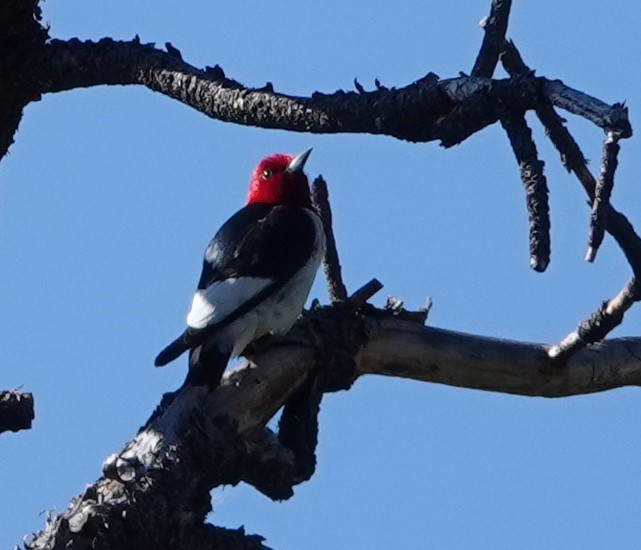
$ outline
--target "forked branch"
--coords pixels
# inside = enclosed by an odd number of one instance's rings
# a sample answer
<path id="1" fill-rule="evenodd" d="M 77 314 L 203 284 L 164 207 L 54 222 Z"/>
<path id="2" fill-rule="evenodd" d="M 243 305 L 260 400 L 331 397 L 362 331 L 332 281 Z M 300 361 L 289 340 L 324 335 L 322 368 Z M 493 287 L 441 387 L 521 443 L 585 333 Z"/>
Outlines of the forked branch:
<path id="1" fill-rule="evenodd" d="M 310 317 L 302 319 L 289 335 L 264 348 L 246 365 L 228 373 L 219 388 L 212 392 L 198 388 L 184 387 L 125 448 L 106 463 L 105 476 L 72 502 L 67 511 L 53 519 L 27 548 L 65 548 L 64 544 L 88 544 L 94 535 L 97 521 L 107 524 L 105 544 L 122 544 L 124 540 L 136 543 L 138 548 L 168 548 L 167 543 L 183 541 L 193 527 L 201 524 L 211 508 L 207 496 L 212 488 L 222 484 L 234 484 L 243 479 L 256 485 L 263 475 L 272 480 L 274 469 L 262 471 L 252 458 L 252 453 L 262 439 L 266 424 L 279 408 L 295 395 L 313 373 L 328 366 L 323 361 L 328 346 L 357 336 L 365 342 L 352 355 L 356 375 L 377 374 L 522 395 L 556 397 L 596 392 L 623 386 L 641 384 L 641 338 L 610 340 L 575 353 L 561 371 L 549 359 L 546 346 L 486 338 L 427 327 L 382 310 L 370 308 L 358 319 L 348 316 L 341 318 L 324 316 L 322 309 L 310 315 L 315 328 L 310 330 Z M 124 539 L 126 533 L 135 533 L 134 539 Z M 171 506 L 162 505 L 170 495 Z"/>
<path id="2" fill-rule="evenodd" d="M 40 25 L 36 0 L 8 0 L 0 5 L 0 37 L 10 36 L 0 49 L 0 158 L 4 157 L 15 135 L 24 107 L 44 94 L 105 84 L 141 85 L 175 99 L 215 119 L 238 124 L 315 133 L 369 133 L 418 142 L 438 141 L 451 147 L 500 119 L 510 138 L 525 186 L 531 224 L 531 256 L 534 269 L 544 270 L 549 258 L 546 180 L 523 113 L 535 110 L 566 167 L 577 175 L 594 207 L 589 256 L 594 259 L 604 229 L 615 238 L 632 267 L 633 277 L 624 289 L 557 346 L 512 342 L 452 332 L 423 326 L 424 314 L 409 314 L 396 307 L 380 310 L 364 303 L 381 285 L 374 281 L 347 299 L 334 246 L 326 260 L 333 305 L 307 313 L 288 336 L 256 348 L 249 364 L 228 374 L 215 392 L 187 386 L 165 398 L 146 424 L 125 448 L 105 461 L 102 477 L 71 503 L 67 511 L 51 519 L 43 531 L 27 544 L 27 548 L 264 548 L 260 539 L 203 523 L 210 509 L 209 491 L 214 487 L 246 481 L 273 499 L 289 498 L 295 484 L 313 474 L 317 412 L 323 392 L 347 388 L 361 375 L 378 374 L 514 394 L 553 397 L 583 394 L 641 383 L 641 338 L 601 341 L 621 320 L 625 311 L 641 297 L 641 240 L 628 220 L 608 203 L 616 161 L 615 142 L 632 134 L 625 106 L 608 104 L 555 80 L 534 76 L 511 43 L 505 43 L 511 1 L 494 0 L 472 76 L 440 79 L 432 73 L 406 86 L 354 92 L 314 93 L 309 98 L 276 93 L 271 84 L 258 88 L 247 87 L 227 76 L 219 66 L 200 69 L 188 64 L 177 49 L 168 43 L 165 51 L 135 39 L 124 43 L 108 38 L 95 42 L 48 40 L 47 30 Z M 608 136 L 599 186 L 586 166 L 584 156 L 553 107 L 582 116 L 604 130 Z M 285 421 L 277 435 L 264 426 L 285 405 Z M 500 49 L 510 79 L 492 79 Z M 317 184 L 317 197 L 323 213 L 322 183 Z M 328 204 L 323 217 L 332 220 Z"/>
<path id="3" fill-rule="evenodd" d="M 600 178 L 598 183 L 588 169 L 585 158 L 580 148 L 551 104 L 543 104 L 534 111 L 546 129 L 546 133 L 561 155 L 561 159 L 566 168 L 577 176 L 593 206 L 587 260 L 592 262 L 603 237 L 602 231 L 606 230 L 613 236 L 626 257 L 633 271 L 633 277 L 613 299 L 605 301 L 589 318 L 580 323 L 577 329 L 549 349 L 549 356 L 560 364 L 582 347 L 600 341 L 622 322 L 625 312 L 637 301 L 641 300 L 641 239 L 625 216 L 611 206 L 609 200 L 614 181 L 614 173 L 617 165 L 618 141 L 620 137 L 629 137 L 631 130 L 623 135 L 618 131 L 603 127 L 606 132 Z M 523 61 L 514 43 L 505 42 L 501 59 L 504 67 L 515 78 L 532 72 Z M 620 104 L 614 104 L 612 114 L 627 118 L 627 110 Z"/>

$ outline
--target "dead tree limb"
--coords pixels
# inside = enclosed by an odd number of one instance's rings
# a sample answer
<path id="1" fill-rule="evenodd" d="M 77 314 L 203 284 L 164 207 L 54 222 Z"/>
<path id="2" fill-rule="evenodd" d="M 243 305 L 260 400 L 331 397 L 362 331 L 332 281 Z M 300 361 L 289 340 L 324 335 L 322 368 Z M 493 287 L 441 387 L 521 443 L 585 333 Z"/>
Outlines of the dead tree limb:
<path id="1" fill-rule="evenodd" d="M 316 93 L 309 97 L 290 96 L 267 89 L 248 88 L 227 77 L 219 67 L 200 70 L 188 64 L 178 55 L 160 50 L 149 44 L 141 44 L 139 40 L 121 42 L 106 38 L 96 42 L 50 40 L 46 43 L 39 34 L 41 43 L 17 65 L 4 64 L 3 73 L 6 79 L 17 83 L 22 106 L 39 99 L 43 94 L 99 85 L 142 85 L 173 98 L 219 120 L 265 128 L 278 128 L 292 131 L 318 133 L 365 133 L 387 135 L 408 141 L 423 142 L 438 140 L 445 146 L 455 145 L 499 119 L 499 112 L 506 108 L 523 111 L 535 109 L 543 99 L 587 118 L 601 127 L 616 127 L 622 137 L 631 134 L 630 126 L 625 114 L 596 99 L 566 87 L 561 82 L 538 78 L 511 80 L 494 80 L 478 77 L 463 77 L 440 80 L 432 73 L 404 87 L 360 93 L 339 91 L 331 94 Z M 4 156 L 14 135 L 6 127 L 6 134 L 0 142 L 0 156 Z M 16 91 L 14 86 L 1 94 L 15 103 Z"/>
<path id="2" fill-rule="evenodd" d="M 590 262 L 594 261 L 599 248 L 603 240 L 607 224 L 610 207 L 610 198 L 614 184 L 614 176 L 618 163 L 618 155 L 620 148 L 618 142 L 618 138 L 611 134 L 608 134 L 604 142 L 603 149 L 603 153 L 599 177 L 595 188 L 590 227 L 588 239 L 588 249 L 586 255 L 586 260 Z"/>
<path id="3" fill-rule="evenodd" d="M 187 387 L 166 397 L 144 427 L 124 449 L 104 462 L 103 477 L 72 501 L 67 511 L 51 519 L 27 547 L 40 549 L 69 548 L 264 548 L 261 539 L 203 523 L 211 507 L 209 492 L 213 487 L 245 481 L 273 499 L 291 497 L 293 486 L 313 473 L 313 437 L 300 447 L 288 428 L 314 435 L 321 393 L 348 388 L 360 375 L 378 374 L 514 394 L 553 397 L 583 394 L 641 383 L 641 338 L 600 341 L 641 295 L 641 241 L 628 220 L 610 206 L 605 185 L 595 227 L 602 226 L 616 239 L 633 269 L 633 277 L 626 287 L 558 346 L 503 341 L 424 327 L 421 314 L 407 315 L 398 307 L 380 311 L 364 303 L 378 287 L 374 282 L 344 301 L 345 291 L 337 284 L 335 305 L 308 313 L 287 336 L 255 349 L 248 365 L 226 375 L 222 385 L 214 391 Z M 198 69 L 186 62 L 178 49 L 166 42 L 166 51 L 136 40 L 121 42 L 108 38 L 95 42 L 49 40 L 35 0 L 7 0 L 0 7 L 0 159 L 5 155 L 15 135 L 24 107 L 45 94 L 98 85 L 141 85 L 175 99 L 215 119 L 238 124 L 315 133 L 369 133 L 418 142 L 440 141 L 445 147 L 454 145 L 501 119 L 515 145 L 529 199 L 535 196 L 539 205 L 531 204 L 534 268 L 543 269 L 547 265 L 545 179 L 523 115 L 533 109 L 545 125 L 566 166 L 576 173 L 593 203 L 600 194 L 582 153 L 553 107 L 582 116 L 619 140 L 633 134 L 624 106 L 610 105 L 555 80 L 534 76 L 511 45 L 504 46 L 503 63 L 512 76 L 508 79 L 492 79 L 508 23 L 511 1 L 495 0 L 472 75 L 441 80 L 432 73 L 406 86 L 365 92 L 356 82 L 358 92 L 313 93 L 309 98 L 276 93 L 272 86 L 249 88 L 228 77 L 219 66 Z M 279 409 L 301 397 L 308 406 L 303 416 L 294 415 L 276 435 L 264 427 Z"/>
<path id="4" fill-rule="evenodd" d="M 492 77 L 499 59 L 500 54 L 503 49 L 503 45 L 507 30 L 512 0 L 492 0 L 490 15 L 480 23 L 485 32 L 483 41 L 472 71 L 472 76 Z"/>
<path id="5" fill-rule="evenodd" d="M 585 107 L 591 121 L 598 121 L 599 114 L 609 122 L 608 107 L 554 82 L 541 78 L 530 81 L 492 80 L 480 77 L 463 77 L 441 80 L 431 73 L 407 86 L 361 93 L 340 91 L 330 94 L 316 93 L 309 97 L 297 97 L 271 91 L 248 88 L 225 76 L 221 70 L 211 71 L 197 69 L 174 55 L 135 41 L 123 42 L 104 39 L 99 42 L 61 41 L 54 40 L 43 47 L 41 54 L 31 69 L 31 84 L 35 92 L 42 94 L 105 84 L 142 85 L 178 100 L 213 118 L 239 124 L 315 133 L 364 133 L 388 135 L 405 140 L 419 142 L 439 140 L 446 146 L 458 144 L 477 131 L 498 120 L 498 105 L 524 110 L 534 109 L 550 84 L 555 98 L 559 98 L 567 107 L 580 111 Z M 571 98 L 577 98 L 581 103 L 575 104 Z"/>
<path id="6" fill-rule="evenodd" d="M 501 124 L 507 134 L 518 163 L 521 177 L 525 192 L 529 223 L 530 267 L 536 271 L 541 272 L 545 271 L 550 261 L 550 227 L 547 180 L 544 174 L 544 162 L 539 159 L 537 149 L 523 113 L 510 113 L 501 118 Z"/>
<path id="7" fill-rule="evenodd" d="M 291 467 L 287 453 L 273 451 L 280 444 L 271 438 L 271 461 L 254 462 L 255 449 L 265 449 L 265 423 L 320 369 L 328 368 L 323 358 L 328 346 L 357 336 L 363 344 L 352 352 L 355 376 L 377 374 L 522 395 L 553 397 L 585 394 L 630 385 L 641 385 L 641 338 L 610 340 L 575 353 L 560 371 L 548 357 L 547 346 L 494 339 L 427 327 L 385 311 L 367 307 L 360 319 L 345 315 L 339 324 L 336 317 L 325 317 L 321 312 L 338 310 L 334 306 L 311 313 L 316 329 L 310 331 L 309 318 L 302 319 L 288 336 L 274 341 L 252 358 L 252 362 L 226 374 L 222 385 L 213 392 L 185 386 L 123 450 L 105 463 L 105 476 L 72 502 L 67 511 L 51 520 L 26 548 L 37 549 L 65 548 L 67 544 L 100 548 L 130 547 L 159 549 L 180 547 L 190 535 L 215 529 L 202 523 L 210 508 L 209 492 L 213 487 L 245 481 L 260 486 L 272 481 L 275 469 Z"/>
<path id="8" fill-rule="evenodd" d="M 321 175 L 314 180 L 312 187 L 312 199 L 315 207 L 322 221 L 325 232 L 326 242 L 326 252 L 323 259 L 323 269 L 327 284 L 329 297 L 332 303 L 341 302 L 347 299 L 347 290 L 342 279 L 341 267 L 336 245 L 333 228 L 332 214 L 329 199 L 327 185 Z"/>
<path id="9" fill-rule="evenodd" d="M 0 394 L 0 433 L 7 431 L 12 431 L 14 432 L 27 429 L 31 429 L 32 420 L 34 419 L 34 403 L 32 393 L 21 393 L 14 391 L 2 391 Z"/>
<path id="10" fill-rule="evenodd" d="M 535 109 L 536 114 L 546 129 L 546 133 L 561 155 L 561 160 L 568 170 L 575 174 L 585 190 L 594 211 L 598 207 L 599 213 L 592 225 L 599 224 L 612 235 L 628 260 L 633 272 L 633 277 L 613 299 L 604 301 L 598 309 L 587 319 L 581 322 L 577 328 L 555 345 L 549 348 L 549 355 L 561 365 L 573 353 L 585 346 L 601 340 L 613 329 L 622 322 L 625 312 L 637 301 L 641 299 L 641 239 L 628 219 L 610 205 L 609 198 L 611 191 L 618 150 L 619 131 L 609 131 L 607 125 L 603 127 L 606 132 L 601 174 L 601 190 L 597 192 L 598 183 L 589 170 L 584 156 L 579 146 L 566 127 L 563 120 L 550 104 L 544 104 Z M 501 60 L 508 73 L 515 77 L 531 73 L 513 42 L 505 42 Z M 623 116 L 627 118 L 627 111 L 622 104 L 614 104 L 612 113 L 614 117 Z M 591 243 L 586 259 L 594 259 L 595 250 Z M 602 204 L 598 205 L 595 201 L 598 193 L 603 194 Z M 587 115 L 591 110 L 587 108 L 583 110 Z"/>

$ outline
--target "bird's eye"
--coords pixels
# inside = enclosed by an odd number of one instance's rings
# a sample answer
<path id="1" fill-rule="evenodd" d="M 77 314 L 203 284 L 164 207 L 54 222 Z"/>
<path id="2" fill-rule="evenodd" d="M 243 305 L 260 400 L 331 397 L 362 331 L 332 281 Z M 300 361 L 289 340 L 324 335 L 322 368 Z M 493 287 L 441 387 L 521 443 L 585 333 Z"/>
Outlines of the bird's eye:
<path id="1" fill-rule="evenodd" d="M 262 172 L 261 176 L 263 180 L 265 180 L 269 178 L 272 174 L 272 171 L 268 169 L 264 169 Z"/>

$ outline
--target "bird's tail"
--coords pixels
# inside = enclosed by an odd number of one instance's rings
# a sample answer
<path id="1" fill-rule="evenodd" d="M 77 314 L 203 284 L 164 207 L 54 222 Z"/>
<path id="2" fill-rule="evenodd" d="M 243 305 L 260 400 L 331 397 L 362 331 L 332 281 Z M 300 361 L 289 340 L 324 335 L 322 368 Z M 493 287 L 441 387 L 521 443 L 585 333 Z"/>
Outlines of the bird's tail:
<path id="1" fill-rule="evenodd" d="M 164 366 L 177 358 L 191 347 L 191 343 L 189 341 L 189 334 L 187 330 L 172 342 L 159 353 L 155 359 L 154 363 L 156 367 Z"/>
<path id="2" fill-rule="evenodd" d="M 216 343 L 211 342 L 202 344 L 190 350 L 189 363 L 189 371 L 186 379 L 186 383 L 193 386 L 197 386 L 208 385 L 211 390 L 218 386 L 231 355 L 231 349 L 223 349 Z"/>

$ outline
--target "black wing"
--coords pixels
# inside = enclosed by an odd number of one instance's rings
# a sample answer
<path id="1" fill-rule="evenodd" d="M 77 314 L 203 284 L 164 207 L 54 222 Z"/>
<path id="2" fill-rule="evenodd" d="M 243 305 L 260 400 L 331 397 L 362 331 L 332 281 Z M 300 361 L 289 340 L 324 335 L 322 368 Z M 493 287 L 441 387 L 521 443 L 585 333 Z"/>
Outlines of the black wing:
<path id="1" fill-rule="evenodd" d="M 271 284 L 243 304 L 219 322 L 202 329 L 189 328 L 158 355 L 155 361 L 156 366 L 165 365 L 189 349 L 203 342 L 210 334 L 234 321 L 252 309 L 259 303 L 282 287 L 310 259 L 316 239 L 316 227 L 308 212 L 299 207 L 277 206 L 261 203 L 255 203 L 246 206 L 231 217 L 218 231 L 206 249 L 201 276 L 197 288 L 203 290 L 214 282 L 236 277 L 258 277 L 273 280 Z"/>
<path id="2" fill-rule="evenodd" d="M 234 277 L 258 277 L 271 279 L 282 284 L 307 263 L 316 239 L 314 222 L 305 208 L 286 206 L 275 206 L 263 203 L 255 203 L 246 206 L 231 217 L 218 231 L 206 249 L 201 276 L 198 285 L 198 289 L 205 289 L 214 282 Z"/>

